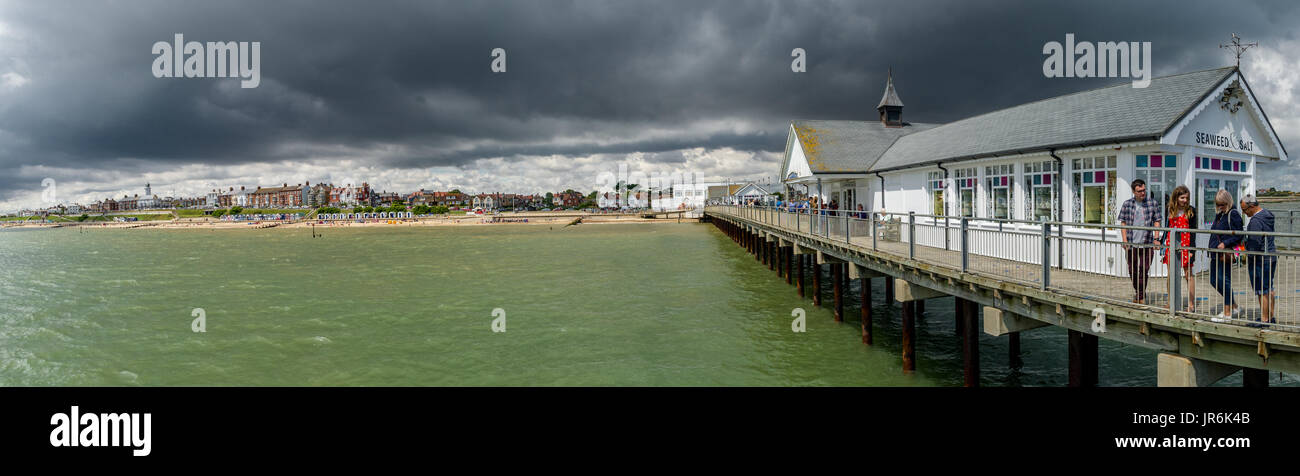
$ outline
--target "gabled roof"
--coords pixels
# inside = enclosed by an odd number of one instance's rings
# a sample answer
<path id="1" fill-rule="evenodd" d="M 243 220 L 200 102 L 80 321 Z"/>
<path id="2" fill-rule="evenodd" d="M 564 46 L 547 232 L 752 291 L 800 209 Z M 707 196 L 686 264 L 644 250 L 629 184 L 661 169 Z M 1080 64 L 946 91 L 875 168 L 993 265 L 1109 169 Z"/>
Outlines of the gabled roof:
<path id="1" fill-rule="evenodd" d="M 730 195 L 740 195 L 748 189 L 752 189 L 758 192 L 759 195 L 768 195 L 769 193 L 765 188 L 753 182 L 748 182 L 748 183 L 736 185 L 732 185 L 730 191 Z"/>
<path id="2" fill-rule="evenodd" d="M 1230 75 L 1237 70 L 1234 66 L 1151 79 L 1148 88 L 1134 88 L 1128 83 L 1041 100 L 972 117 L 901 137 L 870 166 L 873 171 L 896 169 L 943 161 L 960 160 L 1086 145 L 1159 138 Z"/>
<path id="3" fill-rule="evenodd" d="M 936 124 L 903 123 L 903 127 L 886 127 L 878 121 L 806 120 L 792 121 L 793 132 L 796 136 L 813 173 L 857 172 L 863 174 L 897 140 L 901 137 L 936 127 Z"/>

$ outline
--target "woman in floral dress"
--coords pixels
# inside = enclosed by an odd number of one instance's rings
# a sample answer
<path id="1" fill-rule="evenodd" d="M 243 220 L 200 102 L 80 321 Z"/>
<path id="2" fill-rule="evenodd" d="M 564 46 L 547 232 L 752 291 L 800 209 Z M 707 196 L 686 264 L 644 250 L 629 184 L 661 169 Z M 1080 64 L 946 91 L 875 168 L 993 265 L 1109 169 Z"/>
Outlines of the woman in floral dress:
<path id="1" fill-rule="evenodd" d="M 1195 207 L 1190 205 L 1190 190 L 1185 185 L 1178 185 L 1170 195 L 1167 214 L 1170 228 L 1196 229 L 1197 216 Z M 1194 233 L 1173 233 L 1178 236 L 1180 249 L 1179 253 L 1180 263 L 1186 283 L 1187 294 L 1188 298 L 1187 312 L 1193 312 L 1195 305 L 1195 282 L 1192 269 L 1195 259 L 1195 252 L 1189 249 L 1194 241 Z M 1166 252 L 1162 262 L 1168 264 L 1168 253 Z M 1170 268 L 1170 277 L 1174 277 L 1174 271 Z"/>

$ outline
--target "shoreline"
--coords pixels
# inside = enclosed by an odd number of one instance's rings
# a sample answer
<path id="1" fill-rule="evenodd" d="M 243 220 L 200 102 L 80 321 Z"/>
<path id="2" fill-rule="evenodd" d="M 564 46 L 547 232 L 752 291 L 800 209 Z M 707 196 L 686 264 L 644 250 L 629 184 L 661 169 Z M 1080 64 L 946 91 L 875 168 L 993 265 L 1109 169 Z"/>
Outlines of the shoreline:
<path id="1" fill-rule="evenodd" d="M 459 227 L 505 225 L 528 225 L 567 226 L 577 218 L 581 218 L 581 224 L 658 223 L 678 223 L 678 218 L 648 218 L 632 215 L 602 215 L 598 214 L 584 215 L 549 215 L 511 214 L 507 215 L 382 219 L 348 220 L 306 220 L 297 222 L 279 221 L 231 221 L 206 218 L 186 218 L 174 220 L 141 221 L 131 222 L 96 222 L 92 223 L 70 222 L 3 224 L 0 228 L 9 229 L 84 228 L 95 229 L 228 229 L 257 230 L 271 228 L 329 228 L 440 227 Z M 681 223 L 698 222 L 697 218 L 682 218 Z M 496 218 L 503 221 L 491 221 Z"/>

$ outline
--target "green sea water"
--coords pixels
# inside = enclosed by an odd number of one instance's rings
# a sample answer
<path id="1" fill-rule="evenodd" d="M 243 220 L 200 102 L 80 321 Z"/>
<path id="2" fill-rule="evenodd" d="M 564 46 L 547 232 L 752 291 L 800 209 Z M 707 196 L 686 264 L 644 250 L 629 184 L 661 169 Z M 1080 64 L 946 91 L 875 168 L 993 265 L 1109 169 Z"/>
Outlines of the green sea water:
<path id="1" fill-rule="evenodd" d="M 310 229 L 224 230 L 0 230 L 0 386 L 189 386 L 553 386 L 949 386 L 961 384 L 961 345 L 953 329 L 952 299 L 931 300 L 918 324 L 918 373 L 901 373 L 897 308 L 884 301 L 881 280 L 875 281 L 876 346 L 863 346 L 854 298 L 844 323 L 834 323 L 829 309 L 816 307 L 709 224 L 592 224 L 566 228 L 531 225 L 448 227 L 330 228 L 314 239 Z M 981 337 L 982 380 L 985 385 L 1062 385 L 1067 381 L 1065 331 L 1049 328 L 1025 333 L 1022 343 L 1023 368 L 1008 368 L 1004 338 Z M 1102 385 L 1155 385 L 1155 353 L 1101 340 Z M 792 310 L 805 309 L 807 332 L 791 332 Z M 193 332 L 196 309 L 202 309 L 206 332 Z M 505 332 L 494 332 L 493 321 L 504 314 Z"/>

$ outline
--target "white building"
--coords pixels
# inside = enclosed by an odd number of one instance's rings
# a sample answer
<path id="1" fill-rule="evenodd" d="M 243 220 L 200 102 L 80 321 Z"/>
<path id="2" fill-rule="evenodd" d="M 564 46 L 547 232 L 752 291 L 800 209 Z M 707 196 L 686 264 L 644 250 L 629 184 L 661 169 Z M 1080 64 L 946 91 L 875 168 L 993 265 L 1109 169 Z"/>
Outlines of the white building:
<path id="1" fill-rule="evenodd" d="M 1209 228 L 1214 217 L 1214 193 L 1225 188 L 1236 198 L 1256 188 L 1256 165 L 1268 161 L 1287 161 L 1287 153 L 1241 72 L 1235 66 L 1152 79 L 1148 88 L 1133 88 L 1129 83 L 1050 98 L 940 125 L 903 122 L 903 106 L 890 77 L 878 109 L 879 121 L 792 121 L 781 171 L 787 191 L 837 201 L 842 209 L 854 209 L 860 203 L 868 210 L 931 215 L 1115 225 L 1120 205 L 1132 196 L 1130 182 L 1138 177 L 1147 182 L 1151 195 L 1163 204 L 1175 185 L 1188 185 L 1200 217 L 1199 228 Z M 1064 253 L 1068 268 L 1125 276 L 1123 259 L 1079 250 Z M 1119 241 L 1118 231 L 1065 226 L 1065 236 Z M 995 241 L 1000 248 L 971 251 L 1002 257 L 1018 248 L 1012 241 Z M 1000 230 L 1030 233 L 1040 225 L 1003 223 Z M 1209 236 L 1200 233 L 1198 246 L 1205 246 Z M 998 225 L 975 221 L 972 228 Z M 930 239 L 918 233 L 918 245 Z M 932 223 L 934 219 L 920 218 L 917 223 Z M 936 235 L 942 247 L 943 230 Z"/>
<path id="2" fill-rule="evenodd" d="M 493 196 L 488 194 L 480 194 L 473 198 L 471 207 L 476 208 L 480 208 L 485 211 L 493 210 L 496 209 L 496 202 Z"/>
<path id="3" fill-rule="evenodd" d="M 230 192 L 232 206 L 238 206 L 242 208 L 248 207 L 251 202 L 251 195 L 254 190 L 247 190 L 243 185 L 239 190 Z"/>

